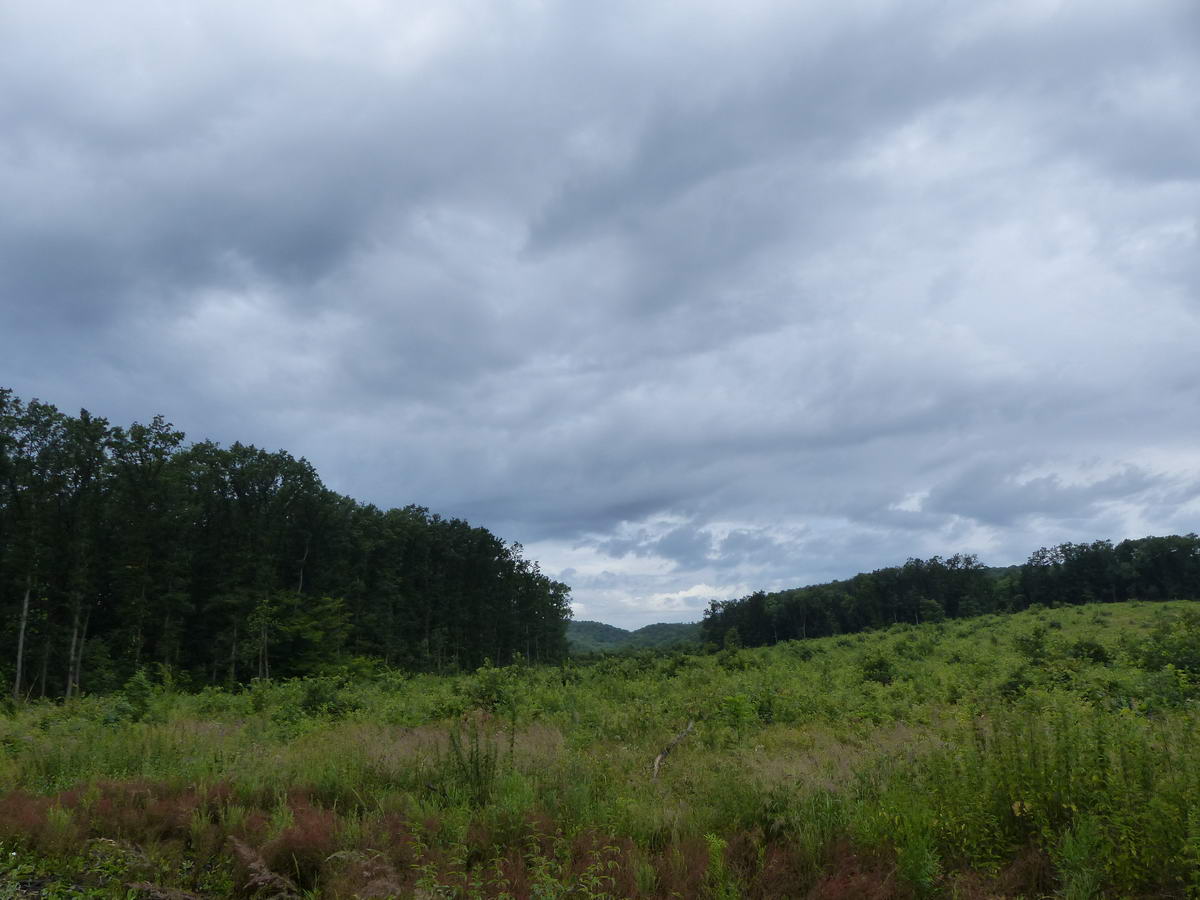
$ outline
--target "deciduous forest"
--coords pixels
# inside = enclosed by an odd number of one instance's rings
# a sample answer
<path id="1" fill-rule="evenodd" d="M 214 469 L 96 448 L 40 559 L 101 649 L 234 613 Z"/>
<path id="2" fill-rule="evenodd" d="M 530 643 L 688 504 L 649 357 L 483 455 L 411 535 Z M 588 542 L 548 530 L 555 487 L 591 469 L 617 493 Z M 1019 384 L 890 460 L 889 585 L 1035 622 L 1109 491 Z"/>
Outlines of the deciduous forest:
<path id="1" fill-rule="evenodd" d="M 0 640 L 5 650 L 0 670 L 16 697 L 68 696 L 120 688 L 137 669 L 162 663 L 194 687 L 315 673 L 357 659 L 417 670 L 475 668 L 486 659 L 505 665 L 517 656 L 551 662 L 565 654 L 569 591 L 489 530 L 415 506 L 383 510 L 328 490 L 306 460 L 237 443 L 225 448 L 209 441 L 191 443 L 160 415 L 147 424 L 115 425 L 84 410 L 74 417 L 36 400 L 25 402 L 5 388 L 0 391 Z"/>

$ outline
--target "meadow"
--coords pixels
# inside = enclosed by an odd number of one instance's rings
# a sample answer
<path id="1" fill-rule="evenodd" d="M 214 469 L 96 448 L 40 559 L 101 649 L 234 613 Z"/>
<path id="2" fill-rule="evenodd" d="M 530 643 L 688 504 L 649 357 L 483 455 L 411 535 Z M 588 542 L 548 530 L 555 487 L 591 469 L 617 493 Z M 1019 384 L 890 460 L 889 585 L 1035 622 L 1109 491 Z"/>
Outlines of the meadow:
<path id="1" fill-rule="evenodd" d="M 1045 608 L 746 649 L 733 645 L 707 653 L 642 653 L 553 666 L 517 664 L 452 675 L 412 675 L 362 664 L 310 678 L 256 682 L 235 690 L 182 691 L 167 670 L 141 672 L 118 693 L 8 706 L 0 717 L 0 897 L 401 897 L 575 898 L 1200 897 L 1200 610 L 1176 601 Z"/>

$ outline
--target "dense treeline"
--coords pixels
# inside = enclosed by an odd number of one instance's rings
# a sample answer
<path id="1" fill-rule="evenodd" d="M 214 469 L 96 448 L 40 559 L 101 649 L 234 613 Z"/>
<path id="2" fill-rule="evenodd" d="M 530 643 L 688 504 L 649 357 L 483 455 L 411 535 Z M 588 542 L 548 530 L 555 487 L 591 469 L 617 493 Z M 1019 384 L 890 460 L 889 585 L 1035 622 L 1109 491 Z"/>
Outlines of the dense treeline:
<path id="1" fill-rule="evenodd" d="M 486 659 L 506 664 L 518 654 L 536 660 L 555 660 L 565 655 L 568 590 L 487 530 L 415 506 L 384 511 L 327 490 L 306 460 L 242 444 L 191 443 L 160 416 L 147 425 L 114 426 L 84 410 L 75 418 L 36 400 L 24 403 L 8 389 L 0 390 L 0 672 L 17 696 L 57 696 L 118 686 L 140 667 L 160 662 L 193 683 L 234 683 L 256 677 L 301 675 L 360 656 L 407 668 L 437 670 L 478 666 Z"/>
<path id="2" fill-rule="evenodd" d="M 1132 600 L 1160 600 L 1200 597 L 1200 540 L 1195 533 L 1182 536 L 1150 537 L 1113 544 L 1106 540 L 1089 543 L 1066 543 L 1034 552 L 1025 564 L 1004 569 L 988 569 L 973 555 L 956 555 L 949 558 L 910 559 L 903 565 L 860 574 L 850 579 L 772 593 L 758 592 L 737 600 L 712 602 L 701 625 L 706 642 L 766 646 L 780 641 L 858 632 L 899 622 L 919 623 L 995 612 L 1020 611 L 1034 604 L 1048 606 Z"/>

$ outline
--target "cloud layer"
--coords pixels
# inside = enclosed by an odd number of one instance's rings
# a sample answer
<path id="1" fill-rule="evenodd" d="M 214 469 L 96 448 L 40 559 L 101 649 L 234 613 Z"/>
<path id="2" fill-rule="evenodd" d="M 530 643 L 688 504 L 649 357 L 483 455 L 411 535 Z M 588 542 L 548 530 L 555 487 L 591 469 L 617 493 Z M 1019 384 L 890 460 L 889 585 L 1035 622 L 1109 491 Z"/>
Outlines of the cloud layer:
<path id="1" fill-rule="evenodd" d="M 163 411 L 194 438 L 250 441 L 307 455 L 333 488 L 384 506 L 416 502 L 484 524 L 515 540 L 574 588 L 578 615 L 629 626 L 697 617 L 709 599 L 847 575 L 917 555 L 973 550 L 994 563 L 1017 562 L 1042 543 L 1198 529 L 1200 503 L 1200 8 L 1190 0 L 988 0 L 959 7 L 929 0 L 859 0 L 834 9 L 811 4 L 481 3 L 124 3 L 102 7 L 22 1 L 0 10 L 0 385 L 125 421 Z"/>

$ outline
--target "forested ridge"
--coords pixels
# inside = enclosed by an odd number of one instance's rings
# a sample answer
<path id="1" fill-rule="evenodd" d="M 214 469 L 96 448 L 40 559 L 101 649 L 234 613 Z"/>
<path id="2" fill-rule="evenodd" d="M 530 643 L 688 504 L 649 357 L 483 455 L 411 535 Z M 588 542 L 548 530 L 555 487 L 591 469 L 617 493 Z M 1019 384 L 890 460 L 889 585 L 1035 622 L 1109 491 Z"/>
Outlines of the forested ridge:
<path id="1" fill-rule="evenodd" d="M 760 591 L 739 599 L 711 602 L 702 623 L 703 640 L 721 645 L 765 646 L 781 641 L 853 633 L 903 622 L 918 624 L 999 612 L 1017 612 L 1035 605 L 1056 606 L 1086 603 L 1200 598 L 1200 537 L 1193 533 L 1110 542 L 1066 543 L 1035 551 L 1023 565 L 1004 568 L 986 568 L 975 555 L 957 554 L 948 558 L 909 559 L 905 564 L 856 575 L 849 579 L 770 593 Z"/>
<path id="2" fill-rule="evenodd" d="M 596 621 L 574 620 L 568 624 L 567 637 L 571 652 L 578 654 L 612 652 L 628 650 L 674 648 L 697 644 L 700 636 L 700 623 L 655 623 L 631 631 Z"/>
<path id="3" fill-rule="evenodd" d="M 237 443 L 225 448 L 210 441 L 191 443 L 160 415 L 145 425 L 117 426 L 84 410 L 74 417 L 36 399 L 25 403 L 9 389 L 0 389 L 0 672 L 16 696 L 59 696 L 118 687 L 140 668 L 163 663 L 177 678 L 195 685 L 307 674 L 360 659 L 413 669 L 441 671 L 515 659 L 557 660 L 565 654 L 569 588 L 545 576 L 514 544 L 508 544 L 485 529 L 414 506 L 383 510 L 328 490 L 306 460 Z"/>

